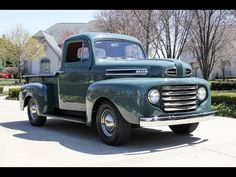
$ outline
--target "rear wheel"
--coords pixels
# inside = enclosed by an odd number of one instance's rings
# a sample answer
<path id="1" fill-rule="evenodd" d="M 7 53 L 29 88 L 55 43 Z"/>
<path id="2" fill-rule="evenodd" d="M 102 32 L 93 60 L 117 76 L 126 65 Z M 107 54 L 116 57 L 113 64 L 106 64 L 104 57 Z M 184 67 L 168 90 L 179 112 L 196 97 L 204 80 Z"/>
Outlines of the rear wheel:
<path id="1" fill-rule="evenodd" d="M 106 101 L 101 102 L 101 103 L 97 111 L 96 118 L 96 122 L 97 130 L 102 141 L 109 145 L 120 145 L 127 141 L 129 137 L 131 126 L 131 124 L 126 121 L 121 115 L 120 113 L 117 109 L 111 102 L 106 100 Z"/>
<path id="2" fill-rule="evenodd" d="M 189 124 L 173 125 L 169 126 L 172 131 L 177 134 L 184 134 L 182 135 L 186 134 L 189 134 L 193 132 L 198 127 L 199 123 L 191 123 L 193 124 Z"/>
<path id="3" fill-rule="evenodd" d="M 28 103 L 28 107 L 27 109 L 29 121 L 32 124 L 30 125 L 37 126 L 43 126 L 45 124 L 46 120 L 47 117 L 43 116 L 39 116 L 37 113 L 37 111 L 38 107 L 37 102 L 34 98 L 30 98 L 29 102 Z"/>

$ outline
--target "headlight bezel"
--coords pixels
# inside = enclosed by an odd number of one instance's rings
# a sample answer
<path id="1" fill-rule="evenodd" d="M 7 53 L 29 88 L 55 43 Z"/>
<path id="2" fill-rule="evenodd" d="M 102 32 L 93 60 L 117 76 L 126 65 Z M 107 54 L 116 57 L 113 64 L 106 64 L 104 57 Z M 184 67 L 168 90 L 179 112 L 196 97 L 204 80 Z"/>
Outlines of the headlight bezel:
<path id="1" fill-rule="evenodd" d="M 149 102 L 150 103 L 154 105 L 158 104 L 158 103 L 160 100 L 160 93 L 158 89 L 153 88 L 149 90 L 147 96 L 147 98 Z M 152 94 L 156 94 L 156 97 L 158 94 L 158 98 L 154 101 L 153 100 L 154 95 Z"/>

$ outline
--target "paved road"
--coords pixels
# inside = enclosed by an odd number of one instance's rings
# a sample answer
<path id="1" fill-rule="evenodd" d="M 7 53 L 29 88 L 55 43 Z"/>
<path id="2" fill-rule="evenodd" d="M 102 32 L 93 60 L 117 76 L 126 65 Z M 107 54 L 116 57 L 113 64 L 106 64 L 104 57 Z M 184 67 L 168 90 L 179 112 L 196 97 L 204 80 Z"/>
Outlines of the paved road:
<path id="1" fill-rule="evenodd" d="M 12 101 L 0 100 L 0 166 L 86 166 L 111 166 L 115 167 L 130 166 L 153 166 L 157 167 L 162 166 L 228 166 L 236 166 L 236 119 L 218 117 L 218 119 L 204 122 L 203 121 L 193 135 L 183 136 L 179 136 L 172 133 L 168 127 L 159 127 L 156 129 L 136 129 L 132 131 L 131 138 L 128 144 L 118 147 L 113 147 L 103 144 L 100 140 L 95 130 L 84 125 L 58 120 L 49 119 L 44 127 L 33 127 L 28 123 L 27 118 L 26 111 L 23 112 L 19 110 L 19 101 Z"/>

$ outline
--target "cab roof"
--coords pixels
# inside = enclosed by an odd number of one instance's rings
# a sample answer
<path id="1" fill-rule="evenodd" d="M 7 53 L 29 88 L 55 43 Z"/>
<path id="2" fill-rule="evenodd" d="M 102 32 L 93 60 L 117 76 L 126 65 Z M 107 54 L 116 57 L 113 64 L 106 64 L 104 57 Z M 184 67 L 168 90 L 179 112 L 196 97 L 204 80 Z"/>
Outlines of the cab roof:
<path id="1" fill-rule="evenodd" d="M 92 41 L 98 40 L 101 39 L 117 39 L 133 41 L 139 43 L 141 42 L 137 39 L 133 37 L 127 35 L 114 33 L 97 32 L 83 32 L 85 33 L 81 33 L 74 35 L 73 35 L 66 39 L 65 41 L 79 38 L 80 37 L 86 37 L 90 39 Z"/>

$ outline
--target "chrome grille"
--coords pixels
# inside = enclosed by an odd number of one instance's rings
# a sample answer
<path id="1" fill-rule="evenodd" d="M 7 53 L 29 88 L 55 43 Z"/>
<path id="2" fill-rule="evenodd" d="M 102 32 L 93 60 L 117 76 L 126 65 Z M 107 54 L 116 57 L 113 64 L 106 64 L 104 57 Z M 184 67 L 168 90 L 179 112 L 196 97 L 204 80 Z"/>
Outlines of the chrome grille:
<path id="1" fill-rule="evenodd" d="M 166 75 L 171 76 L 177 76 L 177 71 L 176 67 L 171 67 L 173 68 L 169 68 L 165 70 Z"/>
<path id="2" fill-rule="evenodd" d="M 191 69 L 187 68 L 186 71 L 186 75 L 188 76 L 192 74 L 192 73 Z"/>
<path id="3" fill-rule="evenodd" d="M 197 109 L 197 92 L 198 86 L 196 85 L 185 85 L 181 86 L 163 86 L 162 89 L 162 102 L 163 110 L 166 112 L 181 112 L 192 111 Z"/>

